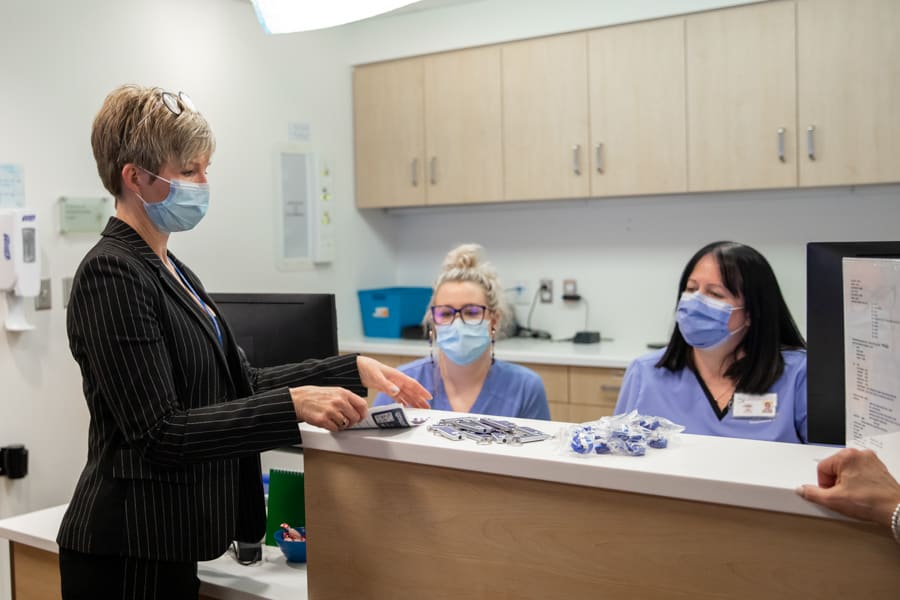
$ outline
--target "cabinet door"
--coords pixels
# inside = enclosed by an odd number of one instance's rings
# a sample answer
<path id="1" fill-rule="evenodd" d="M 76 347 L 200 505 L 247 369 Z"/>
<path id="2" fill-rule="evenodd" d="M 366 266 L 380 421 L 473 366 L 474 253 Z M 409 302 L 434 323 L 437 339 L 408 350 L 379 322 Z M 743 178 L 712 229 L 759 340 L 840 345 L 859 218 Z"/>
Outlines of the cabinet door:
<path id="1" fill-rule="evenodd" d="M 497 201 L 502 199 L 501 102 L 500 47 L 487 47 L 428 56 L 425 60 L 425 115 L 427 175 L 427 204 L 453 204 Z"/>
<path id="2" fill-rule="evenodd" d="M 570 419 L 575 422 L 582 422 L 613 414 L 624 375 L 624 369 L 579 367 L 569 367 L 569 383 Z"/>
<path id="3" fill-rule="evenodd" d="M 411 59 L 357 67 L 354 71 L 354 113 L 356 192 L 356 204 L 361 208 L 425 205 L 426 187 L 424 179 L 424 93 L 423 58 Z"/>
<path id="4" fill-rule="evenodd" d="M 552 420 L 557 421 L 568 421 L 569 417 L 568 404 L 568 367 L 563 365 L 553 365 L 528 363 L 522 365 L 536 372 L 543 382 Z"/>
<path id="5" fill-rule="evenodd" d="M 797 181 L 796 150 L 795 6 L 793 2 L 766 2 L 749 6 L 687 16 L 686 42 L 688 123 L 689 191 L 704 191 L 788 187 L 795 186 Z"/>
<path id="6" fill-rule="evenodd" d="M 686 192 L 687 187 L 685 100 L 684 19 L 679 18 L 602 29 L 589 33 L 591 149 L 591 195 L 596 196 Z"/>
<path id="7" fill-rule="evenodd" d="M 800 185 L 811 186 L 872 183 L 900 181 L 900 27 L 900 3 L 895 0 L 801 0 L 798 5 L 798 92 Z"/>
<path id="8" fill-rule="evenodd" d="M 506 200 L 524 200 L 586 197 L 590 194 L 587 158 L 588 133 L 586 33 L 577 33 L 508 44 L 502 46 L 504 190 Z"/>

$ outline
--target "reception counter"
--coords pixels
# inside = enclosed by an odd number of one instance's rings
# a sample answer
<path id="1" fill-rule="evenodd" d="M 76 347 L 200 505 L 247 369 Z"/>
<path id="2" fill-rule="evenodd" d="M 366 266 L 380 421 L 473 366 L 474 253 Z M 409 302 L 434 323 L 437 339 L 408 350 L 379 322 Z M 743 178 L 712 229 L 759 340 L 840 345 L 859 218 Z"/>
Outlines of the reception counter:
<path id="1" fill-rule="evenodd" d="M 310 533 L 308 590 L 310 599 L 377 598 L 553 598 L 602 596 L 712 598 L 846 597 L 895 598 L 900 585 L 900 551 L 887 530 L 838 517 L 795 496 L 796 485 L 815 481 L 816 461 L 835 451 L 830 448 L 686 435 L 682 435 L 666 450 L 649 450 L 645 457 L 569 455 L 553 439 L 514 447 L 438 438 L 421 426 L 406 430 L 330 432 L 303 424 L 307 522 Z M 563 423 L 517 420 L 554 434 Z M 454 413 L 410 410 L 411 414 L 430 417 L 431 422 Z"/>
<path id="2" fill-rule="evenodd" d="M 408 409 L 408 415 L 429 418 L 425 425 L 403 430 L 355 430 L 333 433 L 302 423 L 309 561 L 305 566 L 286 565 L 277 548 L 267 547 L 262 564 L 240 567 L 229 554 L 199 565 L 202 599 L 409 599 L 622 597 L 637 598 L 896 598 L 900 585 L 900 550 L 886 529 L 840 517 L 794 495 L 797 484 L 815 482 L 815 462 L 835 451 L 830 448 L 680 434 L 665 450 L 648 450 L 644 457 L 569 454 L 556 439 L 515 446 L 446 440 L 427 431 L 426 424 L 458 413 Z M 55 537 L 65 506 L 0 520 L 0 537 L 11 540 L 16 600 L 59 598 Z M 565 423 L 515 419 L 554 435 L 569 426 Z M 898 477 L 896 462 L 889 465 Z"/>

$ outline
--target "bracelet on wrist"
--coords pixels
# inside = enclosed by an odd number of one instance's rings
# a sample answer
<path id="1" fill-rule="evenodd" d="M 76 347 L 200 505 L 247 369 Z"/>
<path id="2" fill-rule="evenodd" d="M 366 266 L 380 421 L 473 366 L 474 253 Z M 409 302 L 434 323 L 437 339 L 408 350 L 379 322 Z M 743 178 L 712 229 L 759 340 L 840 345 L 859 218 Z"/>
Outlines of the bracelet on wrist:
<path id="1" fill-rule="evenodd" d="M 891 520 L 891 530 L 894 538 L 897 543 L 900 544 L 900 503 L 898 503 L 893 512 Z"/>

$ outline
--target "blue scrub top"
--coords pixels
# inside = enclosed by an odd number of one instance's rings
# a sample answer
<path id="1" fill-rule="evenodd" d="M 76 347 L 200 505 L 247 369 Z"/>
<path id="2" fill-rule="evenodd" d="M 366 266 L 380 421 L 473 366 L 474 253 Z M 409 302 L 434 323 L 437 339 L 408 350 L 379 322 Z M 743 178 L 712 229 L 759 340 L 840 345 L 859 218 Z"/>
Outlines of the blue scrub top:
<path id="1" fill-rule="evenodd" d="M 489 371 L 482 388 L 470 412 L 485 415 L 527 418 L 549 420 L 550 416 L 546 394 L 542 380 L 535 372 L 523 366 L 499 360 L 495 360 Z M 430 407 L 437 410 L 453 411 L 442 384 L 437 364 L 432 365 L 430 357 L 426 357 L 398 367 L 399 370 L 421 383 L 434 396 Z M 385 393 L 379 393 L 373 404 L 378 405 L 388 404 L 395 401 Z"/>
<path id="2" fill-rule="evenodd" d="M 643 415 L 664 417 L 685 427 L 685 433 L 786 442 L 807 442 L 807 399 L 806 354 L 804 350 L 781 351 L 785 364 L 783 374 L 767 392 L 777 394 L 777 407 L 775 416 L 770 418 L 735 418 L 730 407 L 720 421 L 695 373 L 689 367 L 677 372 L 655 367 L 664 353 L 663 349 L 637 358 L 626 371 L 615 412 L 619 414 L 636 410 Z"/>

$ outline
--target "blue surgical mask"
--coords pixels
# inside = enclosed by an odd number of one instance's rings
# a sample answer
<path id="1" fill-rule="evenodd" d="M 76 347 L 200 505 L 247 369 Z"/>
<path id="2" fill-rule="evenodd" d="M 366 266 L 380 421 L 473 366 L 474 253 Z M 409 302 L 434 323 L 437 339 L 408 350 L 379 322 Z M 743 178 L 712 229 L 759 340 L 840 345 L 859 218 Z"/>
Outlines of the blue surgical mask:
<path id="1" fill-rule="evenodd" d="M 437 345 L 442 353 L 454 363 L 461 366 L 470 364 L 484 354 L 490 344 L 490 335 L 487 321 L 477 324 L 465 324 L 460 318 L 448 325 L 439 325 L 435 326 L 437 337 Z"/>
<path id="2" fill-rule="evenodd" d="M 732 311 L 741 309 L 744 307 L 734 307 L 724 302 L 706 296 L 698 292 L 684 292 L 676 308 L 676 321 L 683 337 L 690 346 L 701 349 L 709 349 L 718 346 L 731 336 L 745 327 L 743 326 L 734 331 L 728 330 L 728 324 Z"/>
<path id="3" fill-rule="evenodd" d="M 210 192 L 208 183 L 197 183 L 174 179 L 169 180 L 143 169 L 146 172 L 170 184 L 169 194 L 163 201 L 155 203 L 148 203 L 139 195 L 147 215 L 156 228 L 163 233 L 171 233 L 193 229 L 202 220 L 208 209 Z"/>

